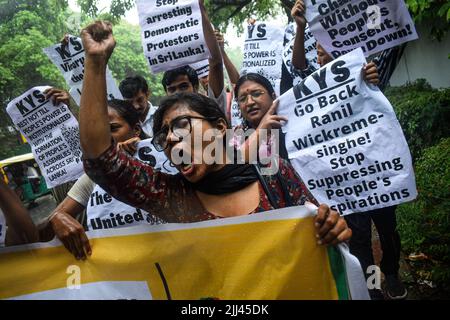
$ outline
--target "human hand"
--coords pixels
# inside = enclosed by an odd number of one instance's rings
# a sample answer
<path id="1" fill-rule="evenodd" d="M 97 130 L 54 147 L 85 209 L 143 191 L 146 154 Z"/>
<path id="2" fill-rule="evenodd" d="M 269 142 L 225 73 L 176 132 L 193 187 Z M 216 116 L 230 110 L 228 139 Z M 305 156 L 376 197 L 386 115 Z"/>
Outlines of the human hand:
<path id="1" fill-rule="evenodd" d="M 122 150 L 130 154 L 130 155 L 134 155 L 136 153 L 137 149 L 137 145 L 139 141 L 141 141 L 142 140 L 138 137 L 134 137 L 132 138 L 127 140 L 123 142 L 119 142 L 117 145 L 117 150 Z"/>
<path id="2" fill-rule="evenodd" d="M 305 5 L 303 0 L 297 0 L 294 5 L 291 11 L 291 15 L 295 21 L 298 27 L 302 27 L 304 29 L 306 26 L 306 19 L 304 15 L 305 13 Z"/>
<path id="3" fill-rule="evenodd" d="M 80 223 L 67 213 L 62 211 L 59 211 L 51 218 L 50 223 L 57 237 L 64 245 L 68 251 L 72 253 L 77 260 L 85 260 L 87 256 L 92 254 L 92 250 L 90 244 L 83 227 Z"/>
<path id="4" fill-rule="evenodd" d="M 216 37 L 217 42 L 218 42 L 219 47 L 223 53 L 224 49 L 224 38 L 222 34 L 221 34 L 219 30 L 215 30 L 214 33 Z"/>
<path id="5" fill-rule="evenodd" d="M 56 106 L 60 103 L 65 103 L 68 107 L 70 103 L 70 96 L 68 92 L 62 89 L 54 88 L 49 88 L 44 91 L 47 100 L 52 100 L 54 106 Z"/>
<path id="6" fill-rule="evenodd" d="M 69 35 L 70 34 L 66 33 L 65 34 L 61 40 L 60 42 L 62 47 L 69 45 Z"/>
<path id="7" fill-rule="evenodd" d="M 289 121 L 286 117 L 277 115 L 275 113 L 278 107 L 279 101 L 275 100 L 269 109 L 261 120 L 259 126 L 258 124 L 258 129 L 261 129 L 270 130 L 274 128 L 280 129 L 283 124 L 283 120 L 285 122 Z"/>
<path id="8" fill-rule="evenodd" d="M 342 242 L 347 241 L 351 238 L 352 233 L 351 229 L 347 225 L 345 220 L 337 211 L 331 210 L 327 205 L 323 204 L 318 208 L 318 213 L 315 218 L 316 236 L 318 239 L 318 244 L 323 245 L 336 245 Z"/>
<path id="9" fill-rule="evenodd" d="M 93 58 L 98 63 L 103 63 L 106 65 L 111 55 L 114 50 L 116 43 L 112 33 L 112 24 L 108 22 L 102 21 L 98 21 L 91 24 L 81 31 L 81 36 L 86 57 Z"/>
<path id="10" fill-rule="evenodd" d="M 379 76 L 377 68 L 374 62 L 370 62 L 370 63 L 365 65 L 362 70 L 363 74 L 363 77 L 365 81 L 374 85 L 378 85 L 379 81 Z"/>

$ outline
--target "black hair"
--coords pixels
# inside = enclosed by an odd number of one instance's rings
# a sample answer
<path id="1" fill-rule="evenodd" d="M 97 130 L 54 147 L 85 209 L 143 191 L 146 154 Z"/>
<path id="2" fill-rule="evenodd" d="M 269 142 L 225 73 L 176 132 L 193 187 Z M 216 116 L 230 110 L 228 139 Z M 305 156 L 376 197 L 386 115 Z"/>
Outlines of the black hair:
<path id="1" fill-rule="evenodd" d="M 143 140 L 149 138 L 143 130 L 142 130 L 140 118 L 141 114 L 134 108 L 133 104 L 129 101 L 116 99 L 112 99 L 107 102 L 108 107 L 116 111 L 120 117 L 124 119 L 129 125 L 133 129 L 138 123 L 141 128 L 141 132 L 139 137 Z"/>
<path id="2" fill-rule="evenodd" d="M 237 101 L 238 97 L 238 93 L 241 86 L 247 81 L 252 81 L 257 83 L 261 85 L 267 90 L 269 95 L 272 97 L 275 95 L 275 91 L 272 85 L 269 80 L 265 77 L 257 73 L 247 73 L 239 78 L 235 86 L 234 92 L 234 96 Z M 243 130 L 246 130 L 252 127 L 248 120 L 242 117 L 242 115 L 241 114 Z"/>
<path id="3" fill-rule="evenodd" d="M 173 106 L 178 103 L 184 104 L 194 111 L 205 117 L 210 118 L 217 118 L 217 120 L 222 119 L 226 122 L 227 128 L 230 128 L 230 125 L 223 110 L 219 106 L 214 100 L 202 95 L 194 93 L 179 93 L 166 97 L 162 100 L 159 107 L 156 111 L 153 117 L 153 132 L 157 133 L 161 130 L 163 123 L 163 119 L 165 112 Z"/>
<path id="4" fill-rule="evenodd" d="M 237 99 L 239 90 L 243 83 L 247 81 L 252 81 L 257 83 L 263 86 L 268 92 L 268 93 L 271 97 L 275 95 L 275 91 L 272 85 L 269 80 L 265 77 L 257 73 L 248 73 L 240 77 L 235 86 L 234 92 L 234 96 L 236 100 Z"/>
<path id="5" fill-rule="evenodd" d="M 125 78 L 120 84 L 119 86 L 119 90 L 121 91 L 123 97 L 127 99 L 131 99 L 136 96 L 139 92 L 141 89 L 146 95 L 149 91 L 148 85 L 147 81 L 141 76 L 137 75 L 136 76 L 130 77 Z"/>
<path id="6" fill-rule="evenodd" d="M 187 65 L 187 66 L 180 67 L 172 70 L 166 71 L 163 76 L 162 83 L 163 86 L 165 91 L 167 91 L 167 86 L 168 86 L 173 82 L 175 81 L 178 76 L 186 75 L 188 78 L 193 87 L 195 88 L 199 86 L 199 79 L 196 71 L 191 67 Z"/>

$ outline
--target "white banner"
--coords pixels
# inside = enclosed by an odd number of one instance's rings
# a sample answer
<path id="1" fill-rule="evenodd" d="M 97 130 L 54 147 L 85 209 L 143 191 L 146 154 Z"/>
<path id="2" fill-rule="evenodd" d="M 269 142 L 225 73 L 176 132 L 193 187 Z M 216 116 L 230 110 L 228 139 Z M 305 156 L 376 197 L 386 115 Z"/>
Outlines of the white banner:
<path id="1" fill-rule="evenodd" d="M 69 286 L 62 288 L 54 289 L 43 291 L 33 293 L 15 297 L 8 300 L 152 300 L 152 296 L 148 284 L 144 281 L 100 281 L 96 282 Z M 69 271 L 75 272 L 80 269 L 74 268 L 72 269 L 68 268 Z"/>
<path id="2" fill-rule="evenodd" d="M 278 97 L 280 93 L 280 87 L 282 67 L 283 60 L 282 59 L 284 32 L 283 28 L 264 22 L 258 22 L 253 25 L 248 25 L 245 34 L 244 52 L 243 55 L 244 56 L 241 70 L 241 74 L 251 73 L 258 73 L 266 77 L 272 84 Z"/>
<path id="3" fill-rule="evenodd" d="M 174 300 L 234 299 L 247 300 L 294 300 L 369 299 L 367 285 L 358 260 L 350 254 L 345 244 L 327 247 L 318 245 L 315 237 L 314 216 L 316 210 L 308 206 L 297 206 L 249 215 L 191 223 L 171 223 L 153 226 L 143 225 L 128 228 L 88 231 L 87 235 L 93 248 L 93 254 L 85 261 L 76 261 L 57 238 L 50 242 L 11 247 L 0 249 L 0 299 L 52 299 L 56 300 L 79 299 L 135 299 Z M 260 272 L 264 260 L 264 273 Z"/>
<path id="4" fill-rule="evenodd" d="M 402 131 L 391 105 L 378 88 L 368 86 L 362 78 L 361 69 L 366 61 L 361 49 L 357 49 L 321 68 L 292 89 L 280 97 L 279 115 L 286 116 L 289 120 L 282 130 L 286 133 L 286 146 L 293 165 L 319 203 L 327 203 L 343 214 L 358 212 L 389 206 L 413 200 L 417 194 L 410 152 Z"/>
<path id="5" fill-rule="evenodd" d="M 141 140 L 138 144 L 136 152 L 134 157 L 143 162 L 149 165 L 162 172 L 174 175 L 179 173 L 177 169 L 173 166 L 171 164 L 170 160 L 166 156 L 164 152 L 160 152 L 155 149 L 151 142 L 151 139 Z"/>
<path id="6" fill-rule="evenodd" d="M 34 87 L 9 103 L 6 110 L 13 122 L 30 144 L 33 153 L 36 161 L 40 168 L 42 173 L 45 178 L 47 186 L 51 188 L 64 183 L 78 179 L 83 174 L 83 168 L 81 160 L 81 155 L 78 122 L 65 104 L 61 103 L 57 106 L 53 105 L 52 101 L 46 99 L 43 92 L 49 87 L 44 86 L 40 87 Z"/>
<path id="7" fill-rule="evenodd" d="M 283 61 L 288 71 L 290 71 L 292 67 L 292 58 L 294 43 L 295 43 L 296 27 L 295 23 L 292 23 L 287 26 L 285 33 L 285 38 L 287 38 L 288 42 L 285 46 L 283 52 Z M 316 40 L 313 35 L 310 31 L 308 25 L 305 30 L 304 41 L 305 50 L 305 54 L 306 58 L 311 65 L 316 69 L 320 67 L 317 62 Z M 301 82 L 302 78 L 294 74 L 290 74 L 293 76 L 293 85 L 296 85 Z"/>
<path id="8" fill-rule="evenodd" d="M 98 185 L 97 184 L 94 188 L 86 208 L 87 222 L 88 230 L 96 230 L 118 228 L 134 226 L 141 224 L 147 224 L 156 225 L 166 223 L 161 219 L 152 215 L 145 211 L 138 208 L 132 207 L 114 198 Z"/>
<path id="9" fill-rule="evenodd" d="M 73 36 L 69 36 L 68 41 L 68 45 L 62 46 L 60 43 L 47 48 L 44 48 L 43 51 L 58 68 L 62 74 L 66 82 L 70 88 L 70 94 L 76 103 L 80 106 L 81 95 L 84 75 L 84 64 L 85 58 L 84 49 L 80 38 Z M 107 67 L 106 75 L 108 99 L 123 99 L 123 98 L 113 78 L 109 69 Z"/>
<path id="10" fill-rule="evenodd" d="M 136 0 L 139 16 L 144 54 L 148 61 L 152 73 L 162 72 L 210 58 L 209 57 L 209 50 L 205 42 L 202 24 L 202 17 L 198 0 L 158 0 L 154 1 Z"/>
<path id="11" fill-rule="evenodd" d="M 233 128 L 237 126 L 242 124 L 242 117 L 240 109 L 238 102 L 234 99 L 233 100 L 231 106 L 231 124 Z"/>
<path id="12" fill-rule="evenodd" d="M 312 32 L 324 49 L 334 58 L 346 53 L 356 48 L 361 47 L 366 57 L 372 54 L 418 38 L 415 27 L 403 0 L 388 1 L 384 0 L 349 0 L 343 1 L 321 0 L 306 0 L 306 17 Z"/>

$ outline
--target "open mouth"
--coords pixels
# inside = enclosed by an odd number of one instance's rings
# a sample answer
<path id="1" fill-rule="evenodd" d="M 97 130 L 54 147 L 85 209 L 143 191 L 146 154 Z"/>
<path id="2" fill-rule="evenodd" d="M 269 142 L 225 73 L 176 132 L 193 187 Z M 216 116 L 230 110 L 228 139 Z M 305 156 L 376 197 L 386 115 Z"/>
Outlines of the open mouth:
<path id="1" fill-rule="evenodd" d="M 253 116 L 257 114 L 259 112 L 259 108 L 249 108 L 247 112 L 247 113 L 249 116 Z"/>
<path id="2" fill-rule="evenodd" d="M 177 151 L 179 156 L 182 160 L 180 164 L 176 164 L 176 166 L 181 173 L 185 176 L 188 176 L 193 174 L 194 170 L 193 160 L 191 155 L 190 155 L 182 149 L 179 149 L 179 151 Z"/>

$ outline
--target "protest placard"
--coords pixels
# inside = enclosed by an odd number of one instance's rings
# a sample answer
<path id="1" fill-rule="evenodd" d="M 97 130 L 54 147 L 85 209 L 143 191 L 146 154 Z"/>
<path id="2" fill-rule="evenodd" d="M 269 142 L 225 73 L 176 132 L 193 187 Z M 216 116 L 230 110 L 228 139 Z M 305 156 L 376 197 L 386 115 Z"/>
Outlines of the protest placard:
<path id="1" fill-rule="evenodd" d="M 162 219 L 152 215 L 145 211 L 138 208 L 132 207 L 114 198 L 98 185 L 95 185 L 88 203 L 86 207 L 86 223 L 89 230 L 97 230 L 127 227 L 143 224 L 150 224 L 154 225 L 158 224 L 165 223 Z"/>
<path id="2" fill-rule="evenodd" d="M 164 152 L 157 151 L 151 142 L 151 139 L 141 140 L 137 145 L 136 152 L 134 157 L 143 162 L 149 165 L 162 172 L 174 175 L 179 173 L 177 169 L 172 165 L 170 161 L 166 156 Z"/>
<path id="3" fill-rule="evenodd" d="M 84 66 L 85 56 L 82 41 L 79 37 L 69 35 L 67 45 L 63 45 L 60 43 L 43 49 L 44 52 L 57 67 L 60 71 L 70 89 L 69 92 L 72 97 L 77 104 L 80 105 L 81 96 L 84 74 Z M 108 99 L 122 99 L 122 96 L 110 72 L 109 68 L 107 68 L 106 73 L 107 91 Z"/>
<path id="4" fill-rule="evenodd" d="M 151 71 L 154 73 L 162 72 L 210 58 L 209 57 L 209 50 L 205 42 L 202 24 L 202 17 L 198 0 L 159 0 L 155 1 L 137 0 L 137 6 L 139 17 L 144 54 L 148 61 Z"/>
<path id="5" fill-rule="evenodd" d="M 258 73 L 266 77 L 271 83 L 277 95 L 280 93 L 280 87 L 282 67 L 283 60 L 282 59 L 284 32 L 283 28 L 264 22 L 259 22 L 257 23 L 248 25 L 245 31 L 245 38 L 243 54 L 243 59 L 241 73 L 243 75 L 247 73 Z"/>
<path id="6" fill-rule="evenodd" d="M 239 105 L 235 98 L 233 100 L 231 104 L 231 108 L 230 112 L 231 118 L 231 123 L 232 127 L 238 126 L 238 125 L 242 124 L 242 117 Z"/>
<path id="7" fill-rule="evenodd" d="M 279 114 L 290 119 L 282 129 L 286 134 L 286 147 L 293 165 L 309 189 L 319 202 L 328 204 L 343 214 L 358 212 L 389 206 L 413 200 L 417 194 L 410 152 L 402 131 L 391 105 L 378 88 L 367 85 L 363 79 L 361 69 L 366 61 L 360 48 L 324 66 L 305 79 L 298 85 L 280 97 Z"/>
<path id="8" fill-rule="evenodd" d="M 294 43 L 295 43 L 296 27 L 295 23 L 290 23 L 286 28 L 285 33 L 285 37 L 287 42 L 283 50 L 283 62 L 288 70 L 292 70 L 292 58 Z M 320 67 L 317 62 L 317 57 L 316 40 L 313 35 L 310 31 L 308 25 L 305 30 L 304 41 L 305 52 L 305 56 L 309 63 L 316 69 Z M 293 78 L 293 85 L 297 85 L 303 79 L 297 74 L 292 74 Z"/>
<path id="9" fill-rule="evenodd" d="M 28 300 L 45 299 L 148 299 L 163 300 L 240 299 L 244 300 L 301 299 L 316 300 L 335 299 L 369 299 L 366 282 L 358 260 L 348 252 L 348 248 L 344 245 L 325 247 L 317 244 L 313 213 L 305 207 L 299 206 L 244 216 L 193 223 L 171 223 L 152 226 L 148 225 L 117 229 L 90 231 L 86 232 L 93 250 L 92 255 L 85 261 L 77 261 L 56 238 L 52 242 L 0 249 L 0 299 Z M 260 272 L 264 261 L 264 273 Z"/>
<path id="10" fill-rule="evenodd" d="M 61 103 L 55 107 L 51 100 L 46 100 L 45 96 L 43 92 L 49 87 L 41 86 L 43 87 L 34 87 L 9 103 L 6 110 L 13 122 L 30 144 L 35 159 L 41 170 L 42 174 L 45 178 L 47 186 L 51 188 L 64 183 L 75 180 L 81 176 L 83 172 L 83 168 L 81 160 L 81 154 L 78 122 L 65 104 Z"/>
<path id="11" fill-rule="evenodd" d="M 366 57 L 372 54 L 418 38 L 414 24 L 403 0 L 388 1 L 382 0 L 348 0 L 344 1 L 328 0 L 306 0 L 306 18 L 315 37 L 322 47 L 334 58 L 360 47 Z"/>

